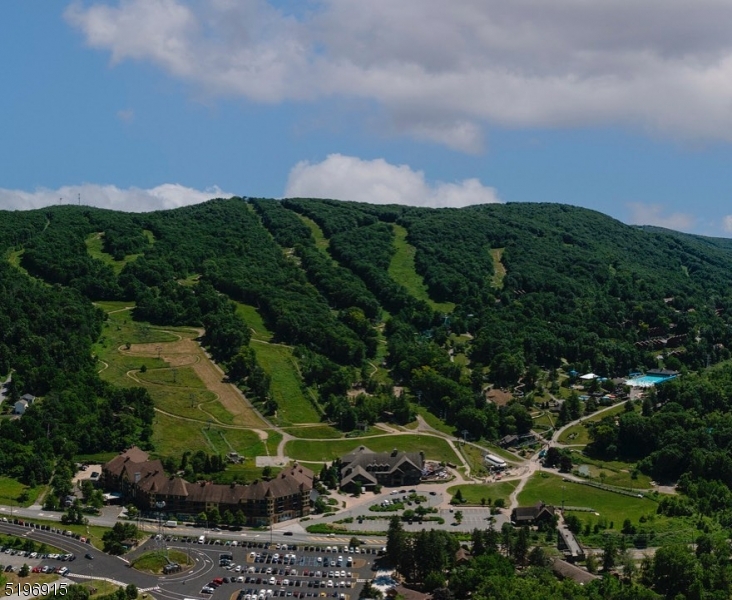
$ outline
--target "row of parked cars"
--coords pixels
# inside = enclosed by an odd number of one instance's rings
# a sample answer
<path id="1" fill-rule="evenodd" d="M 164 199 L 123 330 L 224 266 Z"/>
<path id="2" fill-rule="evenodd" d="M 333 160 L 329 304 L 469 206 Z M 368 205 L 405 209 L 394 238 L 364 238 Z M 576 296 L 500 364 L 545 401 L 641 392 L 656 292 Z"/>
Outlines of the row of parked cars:
<path id="1" fill-rule="evenodd" d="M 50 574 L 57 573 L 63 575 L 67 574 L 69 571 L 68 567 L 63 566 L 43 565 L 45 566 L 36 566 L 32 568 L 31 573 L 39 573 Z"/>
<path id="2" fill-rule="evenodd" d="M 288 553 L 281 555 L 278 553 L 270 554 L 266 552 L 262 553 L 255 553 L 253 550 L 248 556 L 256 563 L 275 564 L 294 565 L 296 560 L 296 555 Z"/>
<path id="3" fill-rule="evenodd" d="M 329 594 L 325 592 L 294 592 L 281 589 L 278 590 L 266 589 L 259 590 L 252 588 L 242 589 L 237 596 L 237 600 L 264 600 L 271 597 L 289 597 L 301 599 L 302 598 L 325 598 L 330 597 L 345 600 L 346 594 L 338 592 L 333 592 Z"/>
<path id="4" fill-rule="evenodd" d="M 244 578 L 244 583 L 297 587 L 308 587 L 315 588 L 319 587 L 323 588 L 330 587 L 350 587 L 350 582 L 343 581 L 335 581 L 332 579 L 320 579 L 320 577 L 337 577 L 340 575 L 334 575 L 331 571 L 329 575 L 324 572 L 321 575 L 319 571 L 318 574 L 311 574 L 317 579 L 313 580 L 289 579 L 288 578 L 280 579 L 274 576 L 267 577 L 266 575 L 262 577 L 248 576 Z M 344 577 L 346 572 L 340 572 Z"/>
<path id="5" fill-rule="evenodd" d="M 47 565 L 45 566 L 36 566 L 31 569 L 31 573 L 37 573 L 52 574 L 56 573 L 62 575 L 66 575 L 69 571 L 68 567 L 62 566 L 55 566 Z M 0 565 L 0 572 L 12 573 L 20 569 L 12 565 L 8 565 L 6 566 Z"/>
<path id="6" fill-rule="evenodd" d="M 64 561 L 72 561 L 76 559 L 75 554 L 43 554 L 32 551 L 28 551 L 6 547 L 0 547 L 0 551 L 8 555 L 12 555 L 22 557 L 26 557 L 30 559 L 56 559 Z"/>

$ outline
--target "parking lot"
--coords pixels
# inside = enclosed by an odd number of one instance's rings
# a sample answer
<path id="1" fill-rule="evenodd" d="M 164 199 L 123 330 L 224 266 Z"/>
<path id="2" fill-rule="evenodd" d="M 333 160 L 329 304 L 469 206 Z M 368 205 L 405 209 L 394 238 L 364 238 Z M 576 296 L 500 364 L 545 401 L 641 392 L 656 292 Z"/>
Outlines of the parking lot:
<path id="1" fill-rule="evenodd" d="M 150 590 L 156 597 L 178 600 L 182 597 L 210 598 L 214 600 L 267 600 L 271 598 L 314 598 L 342 600 L 356 600 L 365 580 L 372 578 L 372 570 L 381 553 L 381 546 L 346 547 L 340 539 L 331 543 L 276 543 L 261 541 L 210 539 L 206 535 L 202 544 L 197 537 L 168 535 L 154 536 L 121 560 L 94 549 L 80 536 L 68 536 L 64 530 L 46 526 L 31 527 L 27 524 L 0 522 L 0 531 L 63 549 L 63 553 L 38 555 L 18 548 L 3 548 L 0 552 L 0 562 L 5 570 L 9 564 L 16 572 L 24 563 L 37 572 L 57 573 L 73 580 L 102 577 L 124 583 L 134 583 L 141 590 Z M 193 566 L 185 570 L 158 576 L 147 574 L 129 567 L 138 554 L 167 549 L 183 551 L 191 558 Z"/>
<path id="2" fill-rule="evenodd" d="M 223 543 L 219 540 L 208 540 L 200 545 L 197 538 L 179 538 L 168 536 L 162 540 L 151 540 L 150 544 L 166 542 L 166 547 L 186 552 L 197 561 L 193 569 L 160 579 L 160 585 L 167 589 L 185 585 L 202 595 L 213 595 L 216 599 L 235 596 L 240 600 L 261 600 L 278 597 L 303 598 L 334 598 L 341 600 L 356 598 L 364 581 L 371 577 L 371 569 L 380 552 L 380 548 L 350 548 L 346 546 L 278 544 L 262 542 Z"/>

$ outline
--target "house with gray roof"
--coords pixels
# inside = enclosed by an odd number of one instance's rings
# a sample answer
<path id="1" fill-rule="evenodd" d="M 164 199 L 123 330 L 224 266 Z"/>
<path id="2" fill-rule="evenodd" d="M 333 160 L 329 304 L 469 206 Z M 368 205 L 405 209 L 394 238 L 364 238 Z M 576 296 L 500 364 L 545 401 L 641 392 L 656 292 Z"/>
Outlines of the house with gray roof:
<path id="1" fill-rule="evenodd" d="M 536 525 L 543 521 L 550 521 L 556 518 L 555 506 L 550 506 L 538 501 L 535 505 L 527 507 L 517 507 L 512 510 L 511 515 L 511 522 L 515 525 L 519 526 L 528 525 Z"/>
<path id="2" fill-rule="evenodd" d="M 389 487 L 397 487 L 415 485 L 420 482 L 424 466 L 424 452 L 405 452 L 395 449 L 390 452 L 373 452 L 363 445 L 346 455 L 341 459 L 340 488 L 347 492 L 354 492 L 360 486 L 361 490 L 369 490 L 378 485 Z"/>

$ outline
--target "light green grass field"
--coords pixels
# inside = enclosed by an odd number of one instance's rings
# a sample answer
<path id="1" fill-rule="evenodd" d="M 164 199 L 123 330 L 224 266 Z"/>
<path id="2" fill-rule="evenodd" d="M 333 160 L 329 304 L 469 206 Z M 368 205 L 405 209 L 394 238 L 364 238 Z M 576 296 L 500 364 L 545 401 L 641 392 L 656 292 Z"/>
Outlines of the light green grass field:
<path id="1" fill-rule="evenodd" d="M 260 314 L 254 306 L 249 305 L 238 302 L 235 302 L 237 314 L 243 318 L 252 331 L 252 339 L 262 341 L 270 341 L 274 335 L 267 328 Z"/>
<path id="2" fill-rule="evenodd" d="M 527 482 L 518 499 L 521 506 L 532 505 L 539 501 L 556 506 L 562 506 L 562 501 L 567 506 L 592 508 L 602 517 L 615 524 L 615 528 L 619 529 L 625 519 L 629 518 L 634 523 L 638 523 L 641 516 L 656 513 L 657 503 L 646 498 L 639 498 L 613 493 L 577 483 L 544 473 L 537 473 Z M 586 515 L 582 513 L 577 513 L 582 519 Z"/>
<path id="3" fill-rule="evenodd" d="M 182 388 L 200 390 L 205 390 L 205 386 L 193 369 L 190 367 L 181 366 L 174 369 L 167 368 L 161 369 L 148 369 L 145 373 L 140 372 L 136 374 L 137 378 L 145 383 L 174 388 Z"/>
<path id="4" fill-rule="evenodd" d="M 426 408 L 422 406 L 417 406 L 416 408 L 417 412 L 425 421 L 429 426 L 436 430 L 448 435 L 453 436 L 455 435 L 455 427 L 448 425 L 438 417 L 431 412 Z"/>
<path id="5" fill-rule="evenodd" d="M 494 273 L 492 279 L 492 286 L 500 290 L 503 286 L 503 280 L 507 271 L 501 260 L 505 248 L 490 249 L 490 253 L 493 260 Z"/>
<path id="6" fill-rule="evenodd" d="M 306 396 L 301 387 L 301 382 L 292 348 L 284 345 L 267 343 L 272 339 L 273 335 L 267 328 L 261 316 L 255 307 L 237 302 L 237 313 L 242 317 L 252 330 L 252 341 L 251 346 L 254 350 L 259 364 L 271 378 L 271 394 L 278 404 L 277 417 L 281 425 L 320 422 L 320 414 Z"/>
<path id="7" fill-rule="evenodd" d="M 315 242 L 316 247 L 326 252 L 329 247 L 329 240 L 325 237 L 323 232 L 317 223 L 308 217 L 298 214 L 298 216 L 310 229 Z"/>
<path id="8" fill-rule="evenodd" d="M 281 425 L 291 424 L 320 422 L 320 415 L 303 391 L 292 348 L 276 344 L 260 343 L 253 342 L 252 347 L 255 351 L 258 363 L 271 376 L 271 394 L 278 404 L 277 415 Z"/>
<path id="9" fill-rule="evenodd" d="M 583 424 L 578 424 L 566 429 L 559 437 L 558 441 L 563 444 L 578 445 L 587 445 L 591 440 L 587 427 Z"/>
<path id="10" fill-rule="evenodd" d="M 388 271 L 391 277 L 406 288 L 411 295 L 430 304 L 433 309 L 440 312 L 448 313 L 454 310 L 455 304 L 451 302 L 438 303 L 433 301 L 429 296 L 427 288 L 421 275 L 416 272 L 415 259 L 416 249 L 407 242 L 407 231 L 404 227 L 394 224 L 393 228 L 395 236 L 394 243 L 396 251 L 392 258 Z"/>
<path id="11" fill-rule="evenodd" d="M 590 458 L 578 452 L 573 452 L 573 461 L 578 465 L 585 465 L 581 472 L 589 471 L 589 478 L 615 486 L 636 489 L 651 489 L 651 478 L 643 473 L 638 472 L 635 479 L 632 478 L 632 474 L 635 469 L 635 464 L 618 461 L 604 461 Z M 604 478 L 599 475 L 604 472 Z"/>
<path id="12" fill-rule="evenodd" d="M 121 354 L 118 349 L 126 344 L 143 343 L 170 342 L 177 340 L 175 335 L 132 320 L 131 310 L 123 310 L 128 303 L 118 302 L 97 302 L 96 306 L 108 313 L 108 320 L 104 323 L 102 333 L 99 340 L 93 345 L 93 351 L 100 362 L 100 376 L 104 379 L 122 387 L 129 387 L 135 384 L 133 380 L 126 376 L 127 371 L 139 370 L 143 364 L 149 369 L 163 368 L 168 365 L 162 360 L 152 357 L 138 357 Z"/>
<path id="13" fill-rule="evenodd" d="M 283 427 L 283 430 L 288 433 L 299 438 L 306 439 L 324 440 L 325 439 L 344 439 L 344 433 L 336 428 L 326 425 L 315 425 L 313 426 L 293 426 Z"/>
<path id="14" fill-rule="evenodd" d="M 213 453 L 225 455 L 233 450 L 243 456 L 251 457 L 259 455 L 266 455 L 266 449 L 255 432 L 248 430 L 221 428 L 212 423 L 210 427 L 207 422 L 190 421 L 169 416 L 158 412 L 153 433 L 153 442 L 159 456 L 180 456 L 186 451 L 194 451 L 202 450 L 208 453 Z"/>
<path id="15" fill-rule="evenodd" d="M 548 411 L 544 411 L 533 419 L 534 427 L 539 428 L 544 430 L 548 429 L 553 428 L 555 423 L 553 418 Z"/>
<path id="16" fill-rule="evenodd" d="M 11 265 L 19 270 L 28 276 L 28 271 L 21 266 L 21 259 L 25 249 L 21 249 L 9 253 L 8 257 L 8 261 Z"/>
<path id="17" fill-rule="evenodd" d="M 470 467 L 470 475 L 477 477 L 483 477 L 487 476 L 489 472 L 485 465 L 484 458 L 485 451 L 480 448 L 467 444 L 459 444 L 458 447 Z"/>
<path id="18" fill-rule="evenodd" d="M 496 483 L 486 484 L 458 485 L 448 488 L 448 493 L 454 496 L 459 488 L 467 505 L 481 505 L 481 501 L 485 499 L 487 504 L 489 499 L 493 502 L 498 499 L 503 499 L 505 502 L 518 484 L 514 481 L 505 481 Z"/>
<path id="19" fill-rule="evenodd" d="M 45 486 L 38 486 L 30 488 L 15 480 L 7 477 L 0 477 L 0 503 L 5 504 L 12 504 L 16 506 L 29 506 L 34 503 L 40 494 L 45 490 Z M 18 502 L 18 499 L 23 492 L 27 492 L 28 498 L 22 502 Z"/>
<path id="20" fill-rule="evenodd" d="M 119 312 L 108 313 L 110 318 L 105 322 L 100 340 L 93 346 L 100 365 L 100 377 L 122 387 L 142 385 L 149 391 L 157 407 L 164 411 L 205 421 L 210 417 L 194 407 L 202 403 L 215 404 L 216 398 L 214 394 L 206 390 L 204 384 L 189 367 L 178 367 L 175 376 L 164 360 L 153 357 L 133 356 L 121 353 L 118 349 L 128 343 L 142 343 L 171 342 L 177 339 L 174 335 L 131 320 L 130 311 L 121 310 L 120 303 L 101 302 L 96 305 L 103 309 Z M 219 405 L 217 414 L 225 424 L 231 422 L 231 415 Z M 190 336 L 196 335 L 182 328 L 181 333 Z M 146 373 L 139 372 L 143 365 L 148 369 Z M 191 394 L 194 404 L 192 408 Z M 216 411 L 216 407 L 208 409 Z"/>
<path id="21" fill-rule="evenodd" d="M 186 450 L 201 450 L 225 454 L 233 450 L 244 456 L 253 456 L 266 453 L 265 446 L 254 432 L 246 430 L 217 428 L 216 423 L 231 425 L 234 421 L 234 416 L 222 406 L 215 394 L 208 390 L 192 368 L 185 366 L 169 369 L 166 361 L 154 357 L 132 356 L 121 353 L 118 349 L 128 343 L 144 343 L 171 342 L 177 339 L 176 335 L 131 320 L 130 311 L 123 310 L 124 303 L 99 302 L 97 306 L 108 311 L 109 320 L 105 323 L 102 338 L 94 347 L 101 366 L 101 377 L 111 382 L 124 387 L 143 385 L 150 393 L 157 409 L 165 413 L 157 412 L 154 424 L 153 439 L 159 456 L 179 456 Z M 185 337 L 194 337 L 197 333 L 187 328 L 169 328 Z M 138 371 L 143 364 L 148 368 L 146 373 Z"/>
<path id="22" fill-rule="evenodd" d="M 114 259 L 113 256 L 103 251 L 103 233 L 93 233 L 86 238 L 85 242 L 89 256 L 111 266 L 117 276 L 121 272 L 125 265 L 136 260 L 143 254 L 134 254 L 126 256 L 124 259 L 119 261 Z M 146 230 L 145 232 L 150 240 L 153 233 Z"/>
<path id="23" fill-rule="evenodd" d="M 364 439 L 356 439 L 317 441 L 293 440 L 286 445 L 285 453 L 292 458 L 309 462 L 319 462 L 330 461 L 343 455 L 362 445 L 376 452 L 390 451 L 395 448 L 402 451 L 413 452 L 424 451 L 427 459 L 449 462 L 458 462 L 455 454 L 445 440 L 433 436 L 405 434 L 407 435 L 394 435 Z"/>

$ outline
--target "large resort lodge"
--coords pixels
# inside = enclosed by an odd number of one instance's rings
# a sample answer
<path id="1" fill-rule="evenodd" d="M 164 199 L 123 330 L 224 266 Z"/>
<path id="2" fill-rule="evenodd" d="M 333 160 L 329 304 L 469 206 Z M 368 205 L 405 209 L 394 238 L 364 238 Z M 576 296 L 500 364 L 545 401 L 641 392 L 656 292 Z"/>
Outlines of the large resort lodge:
<path id="1" fill-rule="evenodd" d="M 149 454 L 136 447 L 132 447 L 103 465 L 101 479 L 102 486 L 108 491 L 120 493 L 125 501 L 131 502 L 142 510 L 154 511 L 159 510 L 180 515 L 194 515 L 217 508 L 222 514 L 228 510 L 235 514 L 241 510 L 245 516 L 247 525 L 255 526 L 268 525 L 282 521 L 307 516 L 310 512 L 310 495 L 313 485 L 313 471 L 297 464 L 287 468 L 269 481 L 260 480 L 248 485 L 236 484 L 216 484 L 209 482 L 191 483 L 180 477 L 166 474 L 160 460 L 149 460 Z"/>

